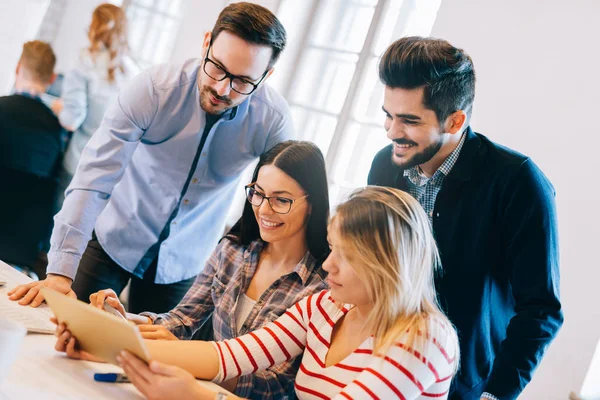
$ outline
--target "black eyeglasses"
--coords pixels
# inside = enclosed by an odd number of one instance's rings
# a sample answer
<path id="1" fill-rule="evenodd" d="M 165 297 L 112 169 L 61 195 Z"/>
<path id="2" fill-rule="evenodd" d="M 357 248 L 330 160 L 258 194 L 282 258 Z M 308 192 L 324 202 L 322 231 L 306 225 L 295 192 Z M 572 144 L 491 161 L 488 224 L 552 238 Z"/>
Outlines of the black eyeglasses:
<path id="1" fill-rule="evenodd" d="M 282 214 L 286 214 L 290 212 L 293 204 L 298 201 L 309 196 L 307 195 L 297 199 L 291 199 L 283 197 L 275 196 L 266 196 L 258 191 L 252 186 L 255 184 L 250 184 L 245 187 L 246 189 L 247 198 L 248 202 L 254 206 L 259 207 L 266 198 L 270 207 L 275 213 Z"/>
<path id="2" fill-rule="evenodd" d="M 222 81 L 228 77 L 230 80 L 230 86 L 233 91 L 243 95 L 248 95 L 255 91 L 259 85 L 267 75 L 269 68 L 265 71 L 260 79 L 257 83 L 253 83 L 245 79 L 232 74 L 227 71 L 208 57 L 212 44 L 210 42 L 204 61 L 203 70 L 209 77 L 216 81 Z"/>

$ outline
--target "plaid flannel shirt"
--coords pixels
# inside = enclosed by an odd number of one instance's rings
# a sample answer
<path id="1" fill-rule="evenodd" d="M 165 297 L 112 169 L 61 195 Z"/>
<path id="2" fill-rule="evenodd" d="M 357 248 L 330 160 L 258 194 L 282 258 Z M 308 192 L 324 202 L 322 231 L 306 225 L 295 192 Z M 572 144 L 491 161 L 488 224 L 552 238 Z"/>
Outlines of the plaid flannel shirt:
<path id="1" fill-rule="evenodd" d="M 261 295 L 241 327 L 237 327 L 234 314 L 240 294 L 245 293 L 256 270 L 260 253 L 264 246 L 264 241 L 254 241 L 247 247 L 239 245 L 234 238 L 226 237 L 216 246 L 204 269 L 177 307 L 165 314 L 141 313 L 153 320 L 155 324 L 160 324 L 168 328 L 173 334 L 181 339 L 190 339 L 195 331 L 212 316 L 215 341 L 227 340 L 256 330 L 276 319 L 302 298 L 327 288 L 321 268 L 316 266 L 316 261 L 308 251 L 292 272 L 279 278 Z M 237 396 L 259 399 L 280 399 L 286 396 L 294 397 L 293 383 L 301 361 L 301 356 L 287 362 L 253 374 L 240 377 L 235 392 Z"/>
<path id="2" fill-rule="evenodd" d="M 433 221 L 433 212 L 437 195 L 441 189 L 444 177 L 448 175 L 458 159 L 466 137 L 464 132 L 458 145 L 441 165 L 431 178 L 422 175 L 419 170 L 419 166 L 417 166 L 404 170 L 404 176 L 407 180 L 407 185 L 409 193 L 420 203 L 428 216 L 431 225 Z"/>

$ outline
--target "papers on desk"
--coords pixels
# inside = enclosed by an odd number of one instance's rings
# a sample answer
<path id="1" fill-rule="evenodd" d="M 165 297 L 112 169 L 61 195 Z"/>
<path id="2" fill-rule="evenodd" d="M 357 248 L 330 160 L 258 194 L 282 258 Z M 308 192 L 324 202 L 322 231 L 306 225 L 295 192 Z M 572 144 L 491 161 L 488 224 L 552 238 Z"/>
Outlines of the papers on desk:
<path id="1" fill-rule="evenodd" d="M 45 303 L 37 308 L 33 308 L 29 306 L 22 306 L 8 298 L 7 293 L 13 288 L 18 285 L 31 282 L 31 279 L 0 260 L 0 281 L 7 281 L 6 285 L 0 286 L 0 316 L 16 321 L 24 325 L 29 332 L 44 333 L 54 334 L 55 330 L 55 325 L 48 320 L 54 315 Z"/>

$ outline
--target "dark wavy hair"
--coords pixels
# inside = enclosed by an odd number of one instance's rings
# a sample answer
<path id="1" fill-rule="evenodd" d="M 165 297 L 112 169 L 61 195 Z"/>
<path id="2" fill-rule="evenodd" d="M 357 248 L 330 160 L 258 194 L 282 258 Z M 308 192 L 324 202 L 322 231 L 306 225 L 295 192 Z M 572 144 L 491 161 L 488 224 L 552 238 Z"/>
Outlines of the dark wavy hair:
<path id="1" fill-rule="evenodd" d="M 379 64 L 379 78 L 384 85 L 391 88 L 414 89 L 424 86 L 424 106 L 435 112 L 438 120 L 442 125 L 452 113 L 462 109 L 470 120 L 475 94 L 475 72 L 471 57 L 461 49 L 452 46 L 447 40 L 414 36 L 401 38 L 389 46 L 381 58 Z"/>
<path id="2" fill-rule="evenodd" d="M 266 165 L 274 165 L 296 181 L 308 196 L 306 200 L 311 205 L 311 212 L 308 218 L 306 233 L 306 240 L 309 251 L 317 261 L 321 262 L 329 255 L 329 248 L 327 240 L 327 228 L 329 213 L 329 197 L 325 161 L 322 153 L 316 145 L 310 142 L 289 140 L 276 145 L 261 156 L 253 174 L 252 182 L 256 182 L 260 168 Z M 246 201 L 241 217 L 228 233 L 228 237 L 235 236 L 239 243 L 246 246 L 253 241 L 260 239 L 259 227 L 251 204 Z"/>

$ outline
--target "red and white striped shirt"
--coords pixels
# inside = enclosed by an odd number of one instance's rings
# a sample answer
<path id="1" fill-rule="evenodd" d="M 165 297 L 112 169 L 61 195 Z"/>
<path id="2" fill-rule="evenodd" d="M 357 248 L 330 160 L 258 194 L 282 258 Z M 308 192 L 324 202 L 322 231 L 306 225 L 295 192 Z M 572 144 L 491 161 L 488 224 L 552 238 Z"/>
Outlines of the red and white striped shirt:
<path id="1" fill-rule="evenodd" d="M 327 290 L 303 299 L 276 320 L 261 329 L 237 338 L 215 343 L 220 360 L 220 371 L 214 381 L 219 382 L 267 368 L 290 359 L 303 353 L 302 363 L 295 382 L 295 390 L 299 399 L 394 399 L 446 399 L 452 376 L 454 361 L 458 351 L 454 329 L 432 321 L 432 327 L 423 347 L 418 349 L 409 348 L 401 336 L 384 356 L 373 356 L 373 337 L 369 337 L 358 348 L 339 363 L 326 367 L 325 360 L 329 348 L 334 325 L 349 309 L 340 309 L 335 303 Z"/>

